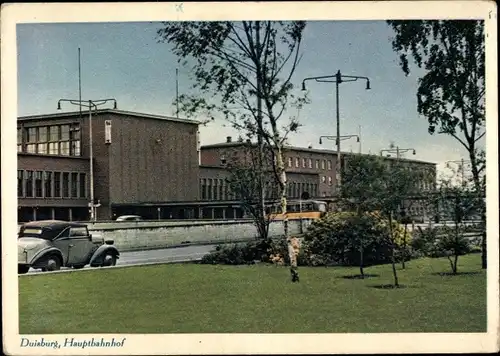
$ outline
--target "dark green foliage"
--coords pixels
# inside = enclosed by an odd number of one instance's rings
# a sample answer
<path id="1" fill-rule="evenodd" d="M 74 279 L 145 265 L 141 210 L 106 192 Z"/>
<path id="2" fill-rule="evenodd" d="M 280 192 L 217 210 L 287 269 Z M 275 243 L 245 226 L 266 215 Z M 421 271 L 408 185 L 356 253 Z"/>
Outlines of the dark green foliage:
<path id="1" fill-rule="evenodd" d="M 330 265 L 359 266 L 361 261 L 359 250 L 361 245 L 363 248 L 363 265 L 367 266 L 386 263 L 390 262 L 391 241 L 387 240 L 387 228 L 375 214 L 364 214 L 358 217 L 355 213 L 328 214 L 323 218 L 312 223 L 305 235 L 305 240 L 304 253 L 307 258 L 307 264 L 314 266 L 321 265 Z"/>
<path id="2" fill-rule="evenodd" d="M 268 249 L 269 251 L 270 242 L 266 240 L 255 241 L 244 244 L 225 245 L 217 246 L 216 250 L 204 256 L 201 261 L 202 264 L 212 264 L 235 265 L 253 264 L 257 261 L 267 261 L 269 256 Z"/>
<path id="3" fill-rule="evenodd" d="M 478 195 L 485 195 L 485 150 L 480 141 L 485 135 L 485 37 L 483 20 L 427 20 L 386 21 L 395 33 L 392 43 L 393 48 L 400 56 L 400 66 L 406 75 L 410 74 L 409 57 L 412 57 L 417 66 L 424 69 L 424 75 L 419 78 L 419 85 L 417 93 L 417 111 L 429 121 L 428 131 L 431 135 L 435 133 L 450 135 L 468 151 L 474 188 Z M 484 230 L 482 240 L 482 266 L 486 269 L 486 234 Z M 486 219 L 484 204 L 480 215 L 484 223 Z"/>

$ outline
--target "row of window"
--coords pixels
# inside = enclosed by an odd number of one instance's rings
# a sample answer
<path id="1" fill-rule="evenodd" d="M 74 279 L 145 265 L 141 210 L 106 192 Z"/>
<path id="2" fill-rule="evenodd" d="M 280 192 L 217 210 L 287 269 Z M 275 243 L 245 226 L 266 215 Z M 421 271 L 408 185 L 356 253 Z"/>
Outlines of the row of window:
<path id="1" fill-rule="evenodd" d="M 212 201 L 221 200 L 233 200 L 237 198 L 230 188 L 226 181 L 223 179 L 208 179 L 202 178 L 200 181 L 200 194 L 201 200 L 208 200 Z M 287 198 L 300 198 L 303 192 L 307 192 L 312 197 L 318 196 L 318 184 L 310 183 L 305 183 L 289 182 L 287 188 Z M 278 189 L 266 190 L 266 199 L 278 199 Z"/>
<path id="2" fill-rule="evenodd" d="M 64 125 L 56 125 L 24 128 L 18 126 L 17 133 L 17 147 L 18 152 L 23 152 L 41 154 L 69 156 L 81 156 L 81 137 L 79 124 L 66 124 Z"/>
<path id="3" fill-rule="evenodd" d="M 295 159 L 292 157 L 288 157 L 288 166 L 289 168 L 293 167 L 294 160 L 295 162 L 295 168 L 299 168 L 299 167 L 312 169 L 313 167 L 313 159 L 309 158 L 308 159 L 304 158 L 300 159 L 300 157 L 295 157 Z M 318 159 L 314 160 L 314 168 L 318 170 L 321 168 L 323 170 L 332 170 L 332 161 L 330 160 L 321 160 Z"/>
<path id="4" fill-rule="evenodd" d="M 30 198 L 34 197 L 39 198 L 87 198 L 87 190 L 86 173 L 68 172 L 36 171 L 28 170 L 18 170 L 17 187 L 18 197 L 23 197 Z"/>

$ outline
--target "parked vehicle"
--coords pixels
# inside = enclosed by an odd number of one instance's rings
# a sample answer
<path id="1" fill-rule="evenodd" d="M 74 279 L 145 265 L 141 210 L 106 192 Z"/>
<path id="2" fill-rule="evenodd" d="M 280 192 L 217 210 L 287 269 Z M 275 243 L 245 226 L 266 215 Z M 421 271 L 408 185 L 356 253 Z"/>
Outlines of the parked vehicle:
<path id="1" fill-rule="evenodd" d="M 120 216 L 115 220 L 118 221 L 141 221 L 143 220 L 141 216 L 135 215 L 122 215 L 124 216 Z"/>
<path id="2" fill-rule="evenodd" d="M 90 235 L 86 224 L 53 220 L 27 222 L 21 226 L 18 236 L 18 273 L 23 274 L 28 272 L 30 268 L 39 269 L 43 271 L 53 271 L 58 270 L 62 267 L 82 268 L 87 265 L 93 267 L 114 266 L 120 255 L 112 240 L 105 240 L 101 237 Z"/>

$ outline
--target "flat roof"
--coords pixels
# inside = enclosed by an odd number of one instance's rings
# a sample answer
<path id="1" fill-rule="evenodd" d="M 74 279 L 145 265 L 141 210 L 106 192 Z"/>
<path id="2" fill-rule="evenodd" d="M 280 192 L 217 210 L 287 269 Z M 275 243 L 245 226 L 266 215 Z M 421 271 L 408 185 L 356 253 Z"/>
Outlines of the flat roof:
<path id="1" fill-rule="evenodd" d="M 133 116 L 137 117 L 178 122 L 196 125 L 200 125 L 200 122 L 195 120 L 186 119 L 167 116 L 158 115 L 142 113 L 135 112 L 115 109 L 100 109 L 102 110 L 93 111 L 92 113 L 102 114 L 105 113 L 121 115 Z M 70 112 L 60 112 L 48 114 L 33 115 L 25 116 L 18 117 L 17 121 L 26 121 L 58 119 L 63 118 L 76 116 L 80 116 L 80 111 L 72 111 Z M 88 115 L 88 110 L 83 110 L 81 115 Z"/>
<path id="2" fill-rule="evenodd" d="M 302 152 L 317 153 L 324 154 L 335 155 L 338 153 L 334 150 L 325 149 L 309 148 L 293 146 L 285 146 L 284 149 L 287 150 Z M 201 146 L 200 149 L 223 148 L 237 147 L 249 144 L 246 142 L 241 142 L 237 141 L 235 142 L 226 142 Z M 418 163 L 422 164 L 433 165 L 437 165 L 437 163 L 420 160 L 405 158 L 399 158 L 400 162 L 401 161 Z M 357 153 L 347 151 L 341 151 L 341 155 L 352 155 Z M 385 159 L 392 160 L 397 160 L 398 158 L 393 157 L 380 156 Z M 252 147 L 256 147 L 256 143 L 251 143 Z M 363 155 L 369 155 L 364 153 Z"/>

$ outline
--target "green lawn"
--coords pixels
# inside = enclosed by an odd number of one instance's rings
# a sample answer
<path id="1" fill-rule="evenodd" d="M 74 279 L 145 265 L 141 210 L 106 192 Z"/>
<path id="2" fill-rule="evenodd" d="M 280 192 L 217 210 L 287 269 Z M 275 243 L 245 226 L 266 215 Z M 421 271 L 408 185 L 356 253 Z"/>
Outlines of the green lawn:
<path id="1" fill-rule="evenodd" d="M 480 269 L 480 254 L 474 254 L 459 258 L 459 272 L 471 272 L 455 276 L 442 276 L 438 272 L 449 272 L 449 265 L 447 259 L 424 259 L 408 262 L 406 270 L 398 270 L 400 281 L 406 288 L 396 289 L 374 288 L 393 282 L 390 265 L 367 268 L 366 272 L 376 276 L 363 280 L 342 278 L 359 272 L 356 268 L 300 268 L 301 282 L 293 284 L 289 281 L 289 273 L 286 268 L 266 265 L 242 266 L 219 266 L 183 264 L 149 266 L 20 277 L 20 333 L 192 333 L 215 332 L 267 333 L 404 332 L 486 332 L 486 273 Z"/>

